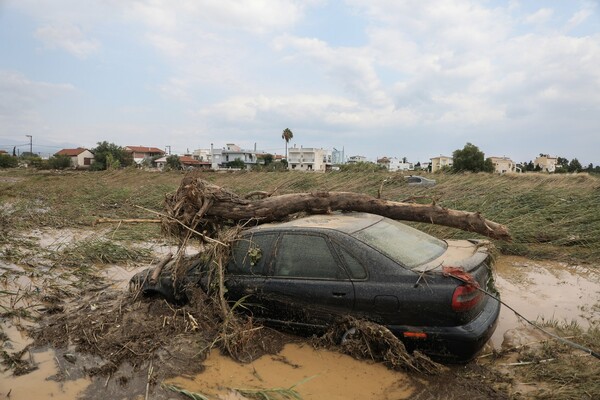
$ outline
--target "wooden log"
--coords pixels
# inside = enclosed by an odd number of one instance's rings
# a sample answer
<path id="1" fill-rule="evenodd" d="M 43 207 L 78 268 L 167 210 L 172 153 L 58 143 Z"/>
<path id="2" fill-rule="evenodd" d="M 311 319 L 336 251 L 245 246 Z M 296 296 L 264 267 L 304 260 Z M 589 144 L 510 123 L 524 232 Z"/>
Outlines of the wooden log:
<path id="1" fill-rule="evenodd" d="M 149 281 L 150 284 L 155 285 L 158 281 L 158 279 L 162 270 L 168 263 L 171 259 L 172 259 L 173 255 L 172 253 L 168 253 L 154 268 L 150 277 L 148 281 Z"/>
<path id="2" fill-rule="evenodd" d="M 301 212 L 312 214 L 322 214 L 334 211 L 350 211 L 372 213 L 393 219 L 429 223 L 447 226 L 481 234 L 495 239 L 510 240 L 511 236 L 506 226 L 486 219 L 478 212 L 471 212 L 449 209 L 433 204 L 428 205 L 397 202 L 380 199 L 364 194 L 348 192 L 324 192 L 285 194 L 254 200 L 245 199 L 225 189 L 197 178 L 185 177 L 175 195 L 168 196 L 165 203 L 168 215 L 193 228 L 199 224 L 206 228 L 210 225 L 219 225 L 225 222 L 240 223 L 255 220 L 257 224 L 285 220 L 291 215 Z M 204 207 L 209 201 L 211 206 Z"/>

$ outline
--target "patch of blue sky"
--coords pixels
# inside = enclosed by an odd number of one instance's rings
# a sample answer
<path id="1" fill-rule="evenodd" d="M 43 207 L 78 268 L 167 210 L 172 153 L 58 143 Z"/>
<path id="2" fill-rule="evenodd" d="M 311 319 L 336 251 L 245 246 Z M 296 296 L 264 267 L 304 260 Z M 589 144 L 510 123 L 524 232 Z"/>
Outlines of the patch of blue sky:
<path id="1" fill-rule="evenodd" d="M 334 0 L 332 1 L 327 1 L 320 5 L 308 9 L 304 19 L 296 26 L 293 32 L 296 35 L 303 37 L 317 38 L 325 42 L 332 47 L 356 47 L 365 45 L 368 40 L 365 30 L 367 22 L 367 19 L 356 10 L 347 5 L 342 1 Z"/>

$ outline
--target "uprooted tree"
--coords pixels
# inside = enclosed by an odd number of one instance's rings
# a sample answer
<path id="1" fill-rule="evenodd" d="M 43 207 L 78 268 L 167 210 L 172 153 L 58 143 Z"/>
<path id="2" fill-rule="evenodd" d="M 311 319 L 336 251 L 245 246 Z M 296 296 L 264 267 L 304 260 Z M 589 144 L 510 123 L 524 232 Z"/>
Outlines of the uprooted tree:
<path id="1" fill-rule="evenodd" d="M 380 199 L 364 194 L 348 192 L 321 192 L 288 194 L 273 196 L 265 192 L 254 192 L 242 197 L 221 187 L 212 184 L 191 174 L 183 179 L 176 193 L 167 196 L 165 203 L 168 218 L 163 221 L 163 226 L 166 232 L 179 237 L 185 236 L 192 230 L 213 239 L 222 228 L 229 225 L 248 224 L 254 225 L 288 219 L 291 215 L 303 212 L 310 214 L 321 214 L 337 211 L 352 211 L 372 213 L 393 219 L 438 224 L 473 232 L 495 239 L 510 240 L 510 234 L 506 226 L 486 219 L 479 213 L 448 209 L 435 204 L 422 204 L 399 202 Z M 262 197 L 257 199 L 251 199 L 254 195 Z"/>

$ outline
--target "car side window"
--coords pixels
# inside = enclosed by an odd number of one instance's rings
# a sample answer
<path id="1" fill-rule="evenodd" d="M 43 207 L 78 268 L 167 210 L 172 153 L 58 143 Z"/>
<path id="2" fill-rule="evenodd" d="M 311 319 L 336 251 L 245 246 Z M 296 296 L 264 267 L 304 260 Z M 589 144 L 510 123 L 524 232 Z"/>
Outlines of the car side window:
<path id="1" fill-rule="evenodd" d="M 283 234 L 276 248 L 274 276 L 283 277 L 312 278 L 317 279 L 348 279 L 348 276 L 339 264 L 336 257 L 332 252 L 325 238 L 320 236 L 293 234 Z"/>
<path id="2" fill-rule="evenodd" d="M 417 177 L 408 177 L 407 180 L 408 183 L 420 183 L 421 181 L 421 179 Z"/>
<path id="3" fill-rule="evenodd" d="M 229 273 L 239 275 L 264 275 L 268 272 L 265 264 L 274 240 L 276 239 L 276 235 L 272 234 L 265 234 L 261 235 L 255 235 L 243 237 L 235 241 L 232 246 L 232 252 L 233 260 L 229 264 L 227 268 Z"/>
<path id="4" fill-rule="evenodd" d="M 342 247 L 338 247 L 342 257 L 348 269 L 348 271 L 352 279 L 365 279 L 367 276 L 366 272 L 364 268 L 359 261 L 346 250 Z"/>

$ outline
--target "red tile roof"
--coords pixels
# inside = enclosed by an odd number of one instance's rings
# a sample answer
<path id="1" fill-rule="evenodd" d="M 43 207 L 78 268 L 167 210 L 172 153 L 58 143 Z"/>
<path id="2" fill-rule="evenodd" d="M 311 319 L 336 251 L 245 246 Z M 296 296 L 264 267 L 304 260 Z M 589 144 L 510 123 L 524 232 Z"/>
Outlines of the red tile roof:
<path id="1" fill-rule="evenodd" d="M 156 153 L 165 154 L 165 152 L 164 151 L 160 149 L 155 147 L 135 146 L 126 146 L 125 149 L 131 151 L 131 152 L 142 153 Z"/>
<path id="2" fill-rule="evenodd" d="M 191 157 L 187 156 L 181 156 L 180 155 L 179 160 L 182 163 L 180 164 L 191 165 L 196 165 L 211 164 L 209 163 L 204 163 L 200 161 L 196 160 Z"/>
<path id="3" fill-rule="evenodd" d="M 88 149 L 84 148 L 77 148 L 75 149 L 63 149 L 56 153 L 54 154 L 57 155 L 62 155 L 71 156 L 69 157 L 77 156 Z"/>

